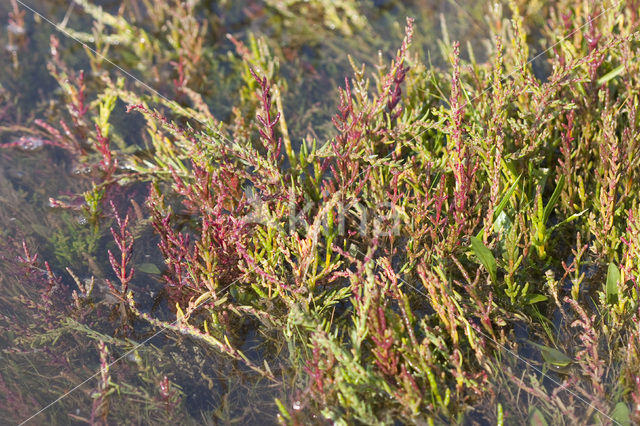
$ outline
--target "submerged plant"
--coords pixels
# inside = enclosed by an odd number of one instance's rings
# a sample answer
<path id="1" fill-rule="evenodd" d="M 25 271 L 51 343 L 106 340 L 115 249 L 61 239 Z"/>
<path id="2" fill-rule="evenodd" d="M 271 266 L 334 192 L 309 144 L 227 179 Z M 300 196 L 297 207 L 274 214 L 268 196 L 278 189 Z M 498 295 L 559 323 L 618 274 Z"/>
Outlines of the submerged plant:
<path id="1" fill-rule="evenodd" d="M 128 2 L 114 15 L 83 0 L 75 0 L 95 21 L 93 32 L 72 32 L 96 47 L 89 60 L 95 75 L 71 70 L 60 55 L 60 42 L 52 37 L 51 74 L 60 84 L 68 114 L 54 122 L 34 121 L 49 149 L 63 149 L 80 167 L 87 167 L 90 182 L 81 197 L 60 197 L 52 205 L 66 211 L 81 210 L 92 226 L 87 241 L 90 260 L 102 253 L 112 268 L 90 267 L 87 281 L 72 275 L 69 307 L 79 329 L 91 313 L 94 288 L 107 287 L 109 296 L 96 304 L 122 323 L 110 332 L 135 335 L 137 322 L 227 359 L 254 385 L 280 389 L 275 401 L 281 422 L 392 423 L 490 422 L 576 424 L 612 421 L 624 424 L 638 419 L 638 287 L 639 267 L 638 143 L 636 2 L 508 2 L 509 20 L 498 5 L 490 10 L 485 62 L 446 35 L 442 51 L 452 69 L 429 65 L 417 52 L 418 26 L 407 18 L 401 45 L 390 60 L 381 54 L 373 66 L 350 57 L 351 75 L 336 83 L 332 129 L 301 137 L 287 125 L 303 121 L 307 112 L 287 104 L 296 96 L 300 59 L 290 51 L 278 59 L 278 43 L 256 35 L 222 37 L 223 21 L 199 19 L 206 8 L 195 1 Z M 288 32 L 294 12 L 350 35 L 367 27 L 358 2 L 252 2 L 243 13 L 255 19 L 269 13 L 267 22 L 286 21 L 280 30 Z M 100 380 L 92 397 L 92 409 L 77 420 L 110 423 L 118 387 L 107 344 L 124 345 L 122 340 L 104 340 L 100 334 Z M 169 416 L 182 417 L 179 388 L 156 370 L 144 400 Z M 147 94 L 104 63 L 103 56 L 116 41 L 119 47 L 112 60 L 137 69 L 153 86 Z M 59 231 L 53 238 L 61 263 L 78 260 Z M 529 34 L 540 32 L 549 51 L 531 61 Z M 237 53 L 223 56 L 206 47 L 208 43 L 231 43 Z M 146 246 L 156 262 L 142 261 L 136 244 L 145 244 L 143 234 L 156 240 Z M 209 416 L 229 421 L 227 399 Z M 63 285 L 47 264 L 49 289 Z M 22 262 L 34 271 L 37 259 L 26 250 Z M 214 109 L 213 98 L 228 93 L 228 105 Z M 139 126 L 134 133 L 122 128 L 122 116 Z M 13 392 L 10 404 L 26 404 L 24 393 Z M 163 289 L 161 299 L 148 294 L 151 287 Z M 145 274 L 154 276 L 153 285 L 143 286 Z M 220 76 L 209 85 L 206 77 L 216 73 Z"/>

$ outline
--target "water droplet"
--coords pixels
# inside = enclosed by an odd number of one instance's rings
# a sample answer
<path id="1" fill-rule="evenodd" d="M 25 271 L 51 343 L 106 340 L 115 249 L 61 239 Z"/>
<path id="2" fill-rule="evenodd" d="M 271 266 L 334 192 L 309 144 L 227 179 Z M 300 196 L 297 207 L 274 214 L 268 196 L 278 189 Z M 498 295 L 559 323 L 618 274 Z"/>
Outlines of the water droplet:
<path id="1" fill-rule="evenodd" d="M 12 22 L 7 27 L 8 32 L 18 36 L 24 35 L 25 31 L 24 27 L 16 25 L 16 24 Z"/>
<path id="2" fill-rule="evenodd" d="M 293 403 L 293 407 L 292 408 L 297 411 L 301 409 L 302 407 L 302 405 L 300 401 L 298 400 Z"/>
<path id="3" fill-rule="evenodd" d="M 42 148 L 45 144 L 44 140 L 40 138 L 36 137 L 21 137 L 18 142 L 17 147 L 24 151 L 36 151 Z"/>
<path id="4" fill-rule="evenodd" d="M 91 172 L 91 168 L 89 167 L 83 167 L 79 166 L 72 170 L 72 173 L 76 175 L 79 175 L 88 174 Z"/>

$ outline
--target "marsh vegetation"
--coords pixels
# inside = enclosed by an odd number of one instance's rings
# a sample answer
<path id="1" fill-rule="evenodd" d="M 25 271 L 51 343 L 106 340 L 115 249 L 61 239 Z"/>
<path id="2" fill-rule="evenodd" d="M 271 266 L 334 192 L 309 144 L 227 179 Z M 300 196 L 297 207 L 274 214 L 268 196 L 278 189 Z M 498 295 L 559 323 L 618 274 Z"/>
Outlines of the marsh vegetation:
<path id="1" fill-rule="evenodd" d="M 14 423 L 166 424 L 273 423 L 296 424 L 629 424 L 640 420 L 640 234 L 638 2 L 558 0 L 483 2 L 276 0 L 251 1 L 157 0 L 11 2 L 0 5 L 7 22 L 0 78 L 0 415 Z"/>

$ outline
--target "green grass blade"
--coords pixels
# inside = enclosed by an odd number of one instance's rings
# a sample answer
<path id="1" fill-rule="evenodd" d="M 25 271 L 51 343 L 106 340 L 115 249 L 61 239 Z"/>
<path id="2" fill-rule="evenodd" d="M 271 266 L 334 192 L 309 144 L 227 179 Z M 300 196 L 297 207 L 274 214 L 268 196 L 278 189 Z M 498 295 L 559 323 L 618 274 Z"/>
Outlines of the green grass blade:
<path id="1" fill-rule="evenodd" d="M 631 425 L 630 411 L 627 405 L 623 402 L 618 402 L 614 408 L 610 415 L 613 420 L 619 425 L 626 426 Z"/>
<path id="2" fill-rule="evenodd" d="M 597 80 L 597 86 L 601 86 L 601 85 L 606 83 L 618 76 L 624 72 L 624 64 L 620 65 Z"/>
<path id="3" fill-rule="evenodd" d="M 548 220 L 550 215 L 559 199 L 563 188 L 564 187 L 565 177 L 561 176 L 555 189 L 551 197 L 546 205 L 545 204 L 543 215 L 543 223 L 546 224 Z"/>
<path id="4" fill-rule="evenodd" d="M 488 271 L 490 275 L 492 282 L 495 283 L 497 282 L 496 278 L 497 274 L 497 264 L 495 258 L 491 252 L 479 239 L 475 237 L 471 237 L 471 247 L 474 253 L 480 262 Z"/>
<path id="5" fill-rule="evenodd" d="M 493 220 L 492 226 L 494 225 L 497 218 L 504 209 L 511 198 L 516 189 L 522 175 L 519 175 L 514 182 L 504 194 L 493 213 L 492 221 Z M 485 229 L 481 229 L 476 236 L 477 239 L 481 239 Z"/>
<path id="6" fill-rule="evenodd" d="M 548 424 L 544 416 L 541 411 L 537 408 L 534 408 L 530 414 L 529 423 L 530 426 L 547 426 Z"/>
<path id="7" fill-rule="evenodd" d="M 606 297 L 608 303 L 616 303 L 618 299 L 618 284 L 620 280 L 620 272 L 617 266 L 612 262 L 609 264 L 606 283 Z"/>

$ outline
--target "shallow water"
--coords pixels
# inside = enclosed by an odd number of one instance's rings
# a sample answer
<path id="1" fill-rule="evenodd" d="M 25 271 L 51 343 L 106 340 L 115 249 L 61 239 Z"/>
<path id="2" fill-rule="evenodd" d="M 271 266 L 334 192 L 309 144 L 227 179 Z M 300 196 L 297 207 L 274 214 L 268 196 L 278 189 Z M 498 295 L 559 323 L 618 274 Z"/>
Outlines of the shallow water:
<path id="1" fill-rule="evenodd" d="M 113 279 L 106 251 L 115 249 L 107 226 L 88 223 L 80 210 L 52 208 L 57 201 L 73 205 L 79 201 L 72 196 L 91 188 L 91 174 L 76 165 L 66 154 L 33 131 L 35 118 L 55 125 L 62 107 L 58 86 L 46 68 L 50 57 L 50 37 L 55 34 L 60 40 L 61 55 L 72 69 L 88 68 L 88 60 L 82 46 L 24 7 L 24 33 L 7 19 L 13 3 L 6 0 L 0 3 L 0 19 L 5 25 L 0 37 L 0 86 L 0 293 L 1 348 L 0 392 L 6 396 L 2 410 L 11 425 L 29 419 L 34 424 L 69 424 L 90 418 L 100 370 L 99 340 L 107 343 L 110 380 L 118 385 L 118 393 L 110 398 L 113 406 L 126 404 L 126 408 L 111 411 L 110 423 L 223 423 L 264 424 L 276 422 L 277 409 L 273 399 L 291 400 L 293 383 L 270 383 L 201 343 L 177 334 L 161 333 L 143 321 L 132 319 L 109 303 L 105 279 Z M 443 21 L 447 21 L 448 38 L 461 40 L 464 47 L 470 39 L 477 59 L 482 59 L 483 7 L 476 2 L 421 0 L 410 2 L 377 0 L 365 8 L 366 26 L 350 35 L 330 27 L 321 40 L 309 38 L 301 50 L 301 58 L 284 58 L 281 73 L 293 79 L 284 100 L 292 140 L 301 141 L 309 137 L 325 138 L 333 132 L 330 119 L 335 110 L 337 89 L 351 72 L 347 55 L 370 66 L 378 51 L 387 58 L 393 55 L 401 40 L 405 15 L 416 17 L 416 36 L 413 50 L 436 65 L 444 63 L 438 48 Z M 242 40 L 249 31 L 278 40 L 281 46 L 294 45 L 306 34 L 298 29 L 279 28 L 261 15 L 264 4 L 255 1 L 223 2 L 202 1 L 203 6 L 220 12 L 220 34 L 228 32 Z M 132 285 L 142 310 L 169 318 L 170 314 L 161 287 L 161 259 L 154 234 L 137 234 L 133 264 L 138 269 Z M 285 377 L 282 345 L 258 334 L 253 323 L 241 324 L 234 330 L 235 344 L 258 364 L 267 359 L 275 373 Z M 79 7 L 62 0 L 24 1 L 47 19 L 78 31 L 91 32 L 91 20 Z M 128 144 L 139 144 L 138 122 L 118 105 L 113 115 Z M 95 289 L 91 298 L 72 308 L 72 293 L 79 290 L 67 267 L 84 283 L 96 276 Z M 166 375 L 184 394 L 181 406 L 163 398 L 160 384 Z M 229 119 L 229 105 L 214 94 L 205 101 L 221 120 Z M 135 204 L 143 205 L 146 194 L 144 186 L 133 190 Z M 234 50 L 230 42 L 216 45 L 214 54 L 223 55 Z M 100 1 L 107 11 L 116 13 L 121 1 Z M 22 245 L 23 240 L 39 260 L 29 263 Z M 48 261 L 57 280 L 48 280 L 43 261 Z M 105 56 L 117 58 L 115 45 Z M 135 77 L 141 74 L 134 69 L 126 69 Z"/>

